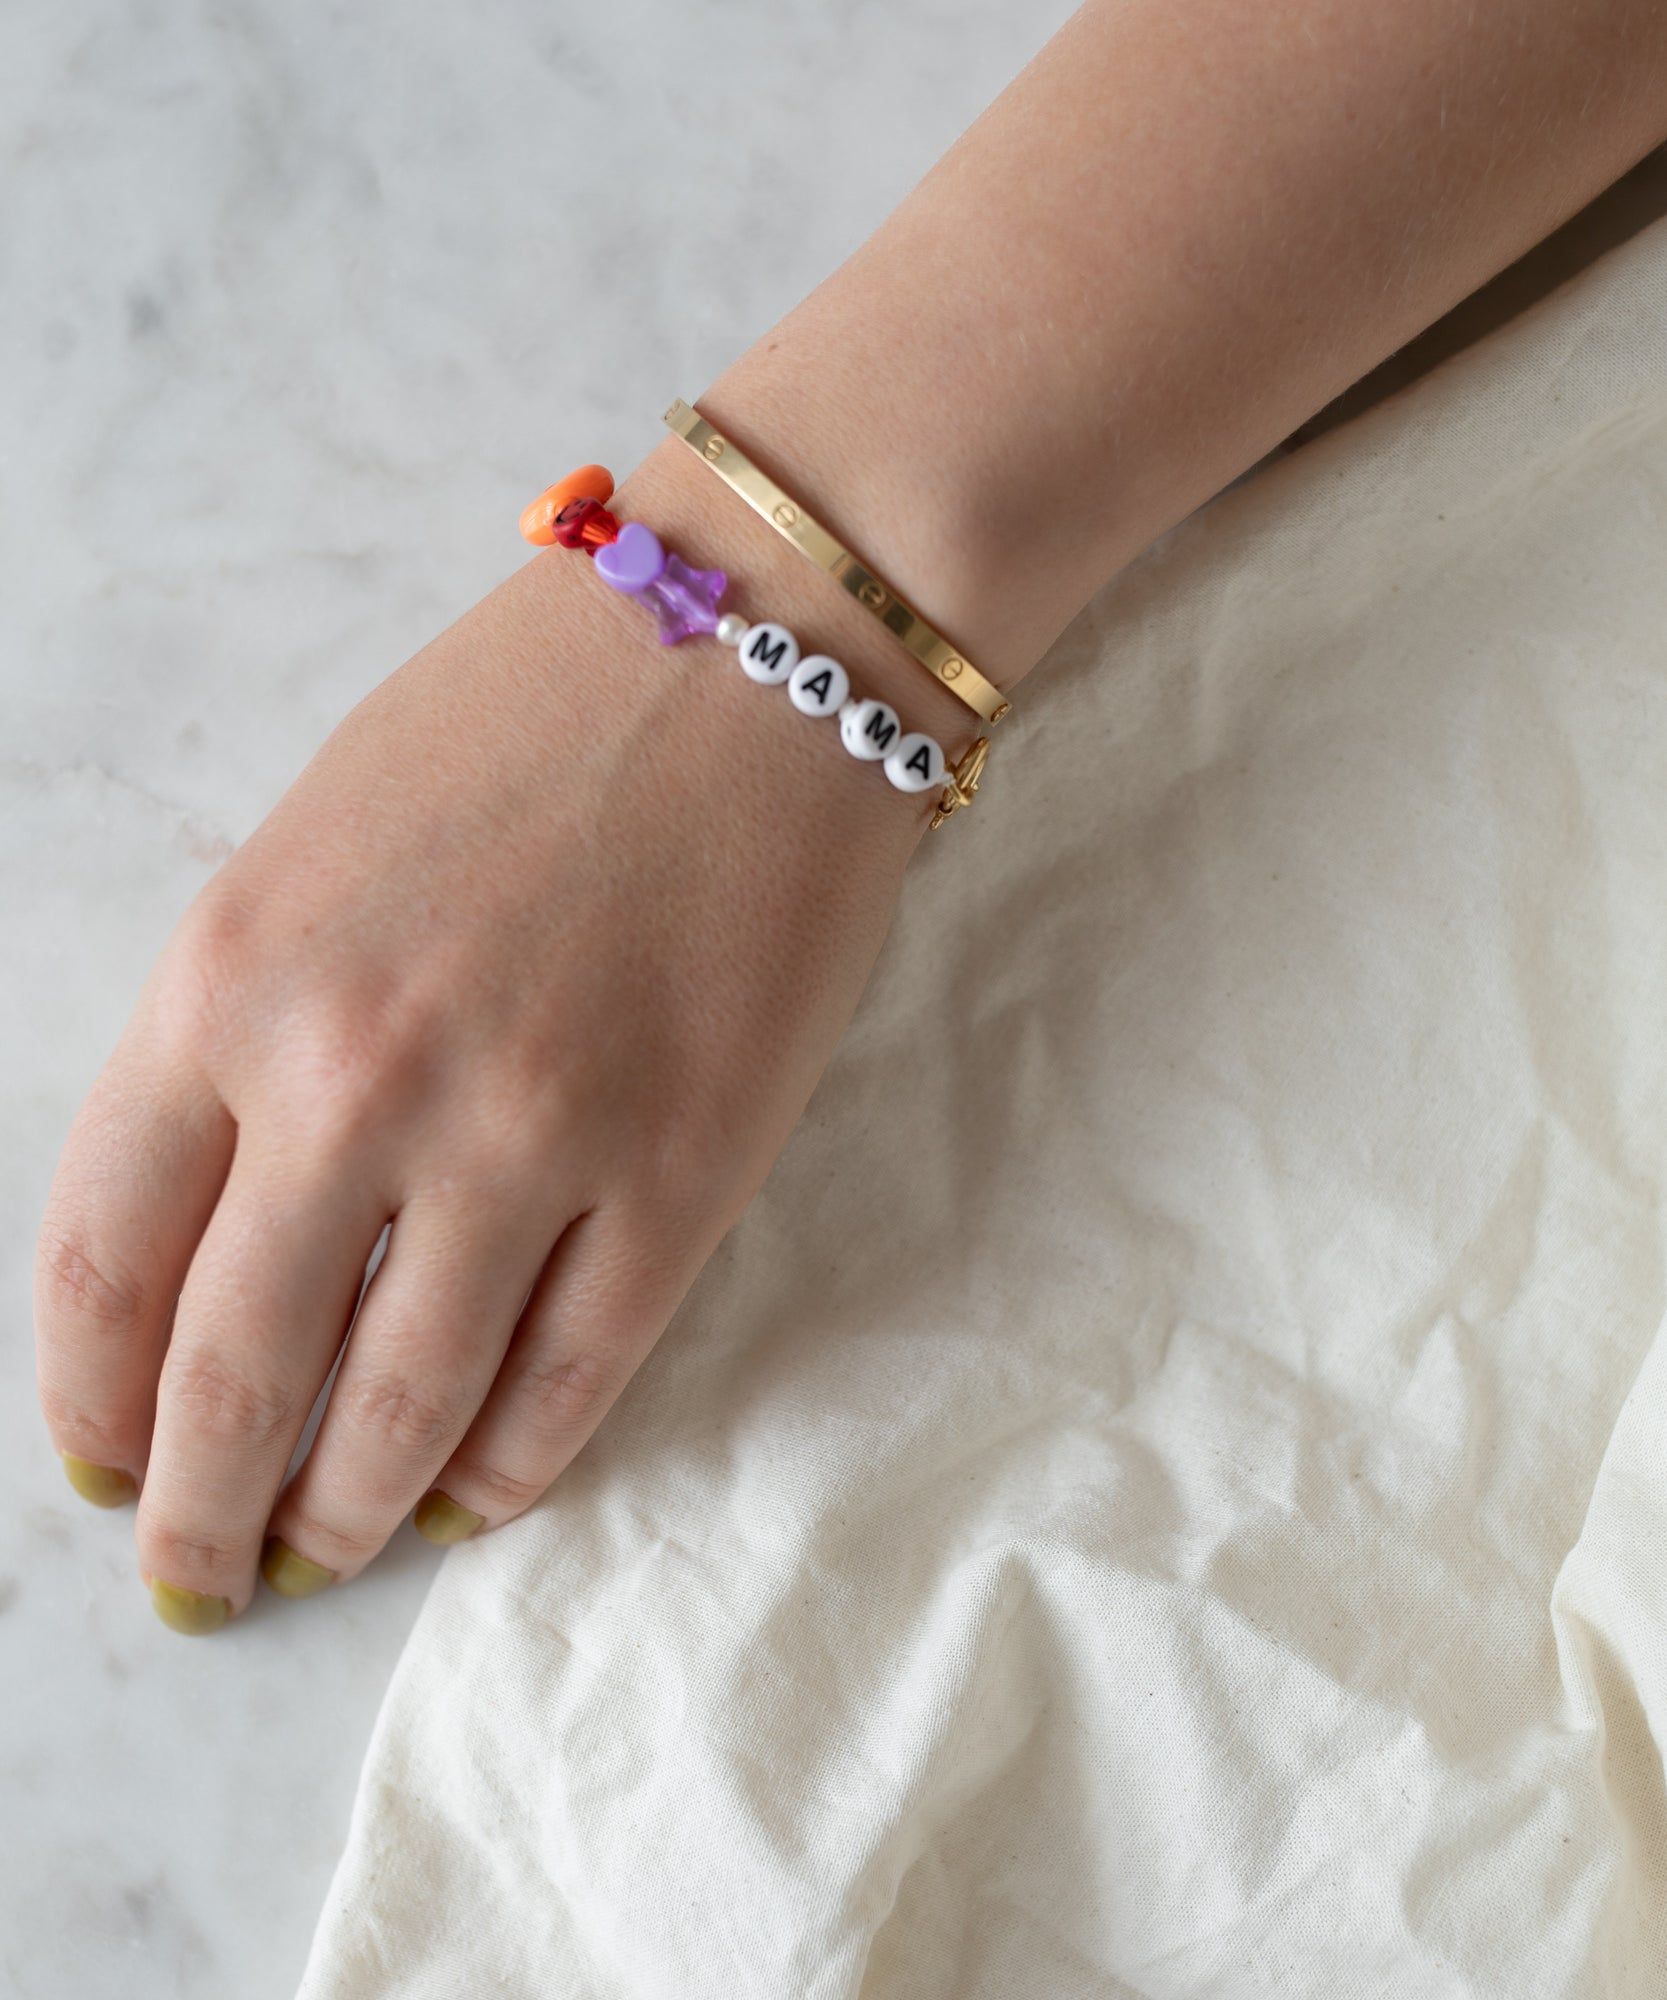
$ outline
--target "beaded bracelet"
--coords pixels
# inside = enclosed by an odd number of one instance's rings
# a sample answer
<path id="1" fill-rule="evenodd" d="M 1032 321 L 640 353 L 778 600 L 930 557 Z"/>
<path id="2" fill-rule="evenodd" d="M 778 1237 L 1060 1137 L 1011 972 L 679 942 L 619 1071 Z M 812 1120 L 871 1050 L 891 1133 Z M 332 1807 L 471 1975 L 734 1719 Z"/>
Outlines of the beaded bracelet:
<path id="1" fill-rule="evenodd" d="M 743 671 L 758 685 L 786 685 L 793 707 L 811 719 L 838 716 L 843 747 L 858 761 L 880 763 L 887 779 L 900 793 L 917 794 L 943 787 L 930 821 L 931 829 L 971 802 L 982 776 L 989 745 L 981 736 L 951 770 L 939 742 L 922 732 L 904 730 L 896 711 L 883 701 L 854 695 L 846 668 L 827 654 L 804 654 L 788 628 L 772 620 L 755 622 L 719 608 L 728 581 L 724 571 L 695 569 L 664 547 L 644 522 L 619 520 L 606 508 L 615 486 L 606 468 L 587 464 L 546 490 L 521 514 L 521 533 L 531 543 L 584 551 L 608 586 L 654 610 L 663 645 L 706 634 L 737 651 Z"/>

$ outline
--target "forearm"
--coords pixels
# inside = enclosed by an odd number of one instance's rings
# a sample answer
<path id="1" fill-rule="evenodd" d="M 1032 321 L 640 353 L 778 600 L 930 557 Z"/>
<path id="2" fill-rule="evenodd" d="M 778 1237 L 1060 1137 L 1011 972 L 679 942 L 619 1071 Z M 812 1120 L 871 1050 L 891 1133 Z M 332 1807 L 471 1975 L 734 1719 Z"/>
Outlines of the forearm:
<path id="1" fill-rule="evenodd" d="M 1113 570 L 1251 464 L 1327 400 L 1556 225 L 1667 134 L 1667 9 L 1651 0 L 1393 0 L 1367 7 L 1343 0 L 1090 0 L 867 244 L 710 388 L 701 403 L 1002 684 L 1011 687 Z M 916 679 L 939 727 L 955 707 L 917 671 Z"/>

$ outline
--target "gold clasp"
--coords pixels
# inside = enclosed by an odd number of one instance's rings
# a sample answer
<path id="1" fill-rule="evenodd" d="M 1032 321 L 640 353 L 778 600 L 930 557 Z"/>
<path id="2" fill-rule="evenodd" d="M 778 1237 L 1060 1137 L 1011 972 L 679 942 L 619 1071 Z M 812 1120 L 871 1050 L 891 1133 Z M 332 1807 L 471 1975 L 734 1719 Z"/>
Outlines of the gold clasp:
<path id="1" fill-rule="evenodd" d="M 977 791 L 989 753 L 989 740 L 981 736 L 973 743 L 950 773 L 944 790 L 930 820 L 929 830 L 935 830 L 956 811 L 969 805 Z"/>

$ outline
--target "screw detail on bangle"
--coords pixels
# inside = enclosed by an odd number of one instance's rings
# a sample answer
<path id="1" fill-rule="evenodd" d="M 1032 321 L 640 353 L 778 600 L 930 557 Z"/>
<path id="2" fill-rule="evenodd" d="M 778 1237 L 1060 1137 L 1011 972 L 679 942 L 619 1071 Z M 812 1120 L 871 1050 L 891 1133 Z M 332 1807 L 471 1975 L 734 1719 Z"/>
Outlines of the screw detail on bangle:
<path id="1" fill-rule="evenodd" d="M 664 412 L 665 425 L 742 500 L 884 625 L 916 660 L 986 722 L 995 724 L 1011 711 L 1011 703 L 966 657 L 770 476 L 730 438 L 716 431 L 695 407 L 678 398 Z"/>

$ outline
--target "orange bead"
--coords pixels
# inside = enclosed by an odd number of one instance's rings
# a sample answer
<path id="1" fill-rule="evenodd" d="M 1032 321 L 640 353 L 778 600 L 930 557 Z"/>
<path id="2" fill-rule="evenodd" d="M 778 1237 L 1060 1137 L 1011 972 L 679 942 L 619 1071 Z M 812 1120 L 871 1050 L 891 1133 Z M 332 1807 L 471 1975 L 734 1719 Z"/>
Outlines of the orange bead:
<path id="1" fill-rule="evenodd" d="M 586 497 L 604 504 L 614 493 L 614 483 L 610 472 L 602 466 L 591 464 L 580 467 L 547 489 L 524 510 L 520 522 L 520 530 L 524 538 L 535 545 L 551 545 L 556 539 L 554 525 L 556 515 L 572 500 Z"/>

